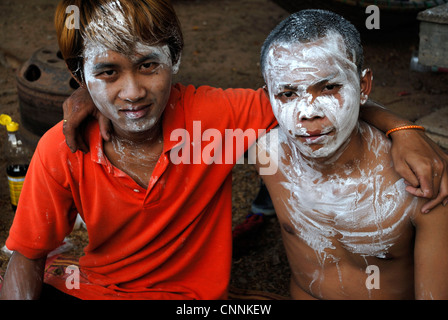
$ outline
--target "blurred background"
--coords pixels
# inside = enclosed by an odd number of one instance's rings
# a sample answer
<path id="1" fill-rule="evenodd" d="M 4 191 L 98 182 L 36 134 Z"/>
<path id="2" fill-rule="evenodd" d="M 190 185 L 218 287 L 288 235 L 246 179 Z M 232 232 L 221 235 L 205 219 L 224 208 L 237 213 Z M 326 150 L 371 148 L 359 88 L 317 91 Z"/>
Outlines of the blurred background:
<path id="1" fill-rule="evenodd" d="M 374 79 L 372 98 L 403 117 L 424 125 L 431 136 L 443 147 L 448 148 L 448 80 L 447 65 L 433 65 L 431 59 L 438 62 L 441 54 L 447 56 L 448 22 L 447 6 L 444 1 L 360 1 L 227 0 L 173 0 L 173 4 L 182 23 L 185 45 L 180 71 L 175 80 L 185 84 L 257 88 L 264 84 L 259 69 L 259 50 L 265 38 L 273 27 L 292 12 L 307 8 L 321 8 L 337 12 L 355 24 L 361 33 L 365 52 L 365 66 L 373 69 Z M 58 52 L 53 22 L 57 0 L 0 0 L 0 114 L 7 114 L 20 124 L 26 139 L 34 146 L 46 129 L 62 119 L 61 102 L 78 87 L 71 79 Z M 288 296 L 289 270 L 282 243 L 279 226 L 275 217 L 263 219 L 263 223 L 236 242 L 231 285 L 244 291 L 248 289 Z M 236 165 L 233 177 L 233 222 L 235 227 L 244 222 L 259 189 L 260 182 L 252 165 Z M 6 162 L 3 151 L 0 155 L 0 247 L 4 245 L 14 214 L 11 208 L 6 173 Z M 72 232 L 70 249 L 73 254 L 82 254 L 82 248 L 88 240 L 83 227 Z M 378 29 L 366 27 L 366 21 L 374 13 L 366 13 L 366 6 L 374 3 L 379 10 Z M 4 274 L 9 256 L 0 252 L 0 277 Z M 5 146 L 6 130 L 0 126 L 0 147 Z M 425 54 L 429 65 L 423 65 L 419 52 Z M 421 37 L 427 42 L 421 44 Z M 427 24 L 422 30 L 422 22 Z"/>

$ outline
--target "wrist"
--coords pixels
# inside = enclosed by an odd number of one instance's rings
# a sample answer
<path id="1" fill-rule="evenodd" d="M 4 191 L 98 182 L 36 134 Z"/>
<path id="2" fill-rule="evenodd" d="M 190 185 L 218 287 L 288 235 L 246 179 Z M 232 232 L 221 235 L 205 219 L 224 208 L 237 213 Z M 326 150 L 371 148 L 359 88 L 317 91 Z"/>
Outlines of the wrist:
<path id="1" fill-rule="evenodd" d="M 386 132 L 386 137 L 388 137 L 392 139 L 392 136 L 396 136 L 400 134 L 398 133 L 403 133 L 403 135 L 407 135 L 410 132 L 416 132 L 420 134 L 424 134 L 425 130 L 426 129 L 422 126 L 411 124 L 413 125 L 402 125 L 395 127 L 391 129 Z"/>

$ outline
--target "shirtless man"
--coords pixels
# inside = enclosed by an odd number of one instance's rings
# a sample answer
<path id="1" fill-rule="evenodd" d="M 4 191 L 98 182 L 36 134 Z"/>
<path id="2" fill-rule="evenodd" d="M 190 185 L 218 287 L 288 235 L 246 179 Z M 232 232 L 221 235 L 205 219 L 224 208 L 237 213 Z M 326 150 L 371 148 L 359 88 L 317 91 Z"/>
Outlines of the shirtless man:
<path id="1" fill-rule="evenodd" d="M 213 88 L 208 86 L 195 87 L 172 83 L 172 77 L 178 69 L 183 41 L 177 16 L 168 1 L 156 0 L 64 0 L 57 6 L 55 22 L 60 49 L 69 69 L 83 87 L 77 90 L 84 99 L 75 108 L 84 115 L 99 111 L 110 126 L 109 136 L 102 139 L 101 123 L 91 119 L 84 123 L 82 133 L 66 141 L 86 140 L 91 152 L 72 152 L 64 142 L 63 128 L 66 133 L 76 122 L 79 112 L 69 115 L 41 138 L 28 171 L 17 212 L 6 243 L 7 247 L 15 252 L 9 262 L 0 298 L 7 299 L 37 298 L 47 290 L 42 284 L 47 254 L 58 246 L 71 231 L 78 212 L 86 223 L 89 241 L 79 262 L 80 278 L 79 289 L 73 290 L 66 285 L 67 273 L 44 281 L 67 295 L 83 299 L 226 299 L 231 263 L 231 173 L 234 163 L 193 163 L 178 161 L 179 149 L 185 147 L 183 155 L 193 155 L 198 144 L 200 152 L 225 146 L 225 132 L 230 129 L 241 133 L 237 140 L 248 130 L 273 128 L 276 123 L 269 101 L 262 90 Z M 433 162 L 437 153 L 417 131 L 413 131 L 414 140 L 393 143 L 405 150 L 396 161 L 404 163 L 418 173 L 424 163 Z M 220 137 L 206 144 L 179 142 L 172 134 L 179 131 L 194 137 L 196 121 L 200 121 L 199 136 L 211 131 L 220 133 Z M 80 10 L 80 29 L 67 29 L 67 6 L 76 5 Z M 394 117 L 380 116 L 374 121 L 388 130 L 403 120 Z M 443 179 L 433 180 L 427 169 L 418 175 L 422 191 L 425 180 L 434 184 L 434 195 Z M 430 171 L 447 178 L 445 161 L 440 161 L 439 168 L 430 166 Z M 446 183 L 442 183 L 437 202 L 445 198 Z M 238 159 L 246 151 L 226 152 Z M 245 147 L 255 142 L 255 134 Z M 419 152 L 408 152 L 413 146 Z"/>
<path id="2" fill-rule="evenodd" d="M 259 168 L 264 168 L 260 163 L 278 162 L 278 171 L 271 170 L 263 178 L 272 198 L 282 229 L 283 238 L 292 271 L 291 296 L 296 299 L 448 299 L 448 208 L 440 205 L 424 216 L 420 210 L 425 201 L 405 192 L 405 184 L 393 168 L 390 153 L 390 141 L 378 130 L 358 119 L 359 105 L 366 101 L 370 92 L 373 78 L 370 70 L 362 70 L 363 54 L 358 31 L 347 21 L 330 11 L 306 10 L 292 15 L 276 27 L 267 38 L 261 53 L 263 74 L 274 113 L 279 123 L 278 144 L 272 142 L 273 132 L 258 141 L 259 151 L 265 151 L 267 159 L 260 158 Z"/>

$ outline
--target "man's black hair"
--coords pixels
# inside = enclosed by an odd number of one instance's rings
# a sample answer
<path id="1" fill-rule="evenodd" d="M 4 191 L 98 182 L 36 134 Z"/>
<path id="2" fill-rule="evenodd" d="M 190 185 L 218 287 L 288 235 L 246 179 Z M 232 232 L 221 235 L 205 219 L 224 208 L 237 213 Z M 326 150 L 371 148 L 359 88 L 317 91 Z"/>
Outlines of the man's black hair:
<path id="1" fill-rule="evenodd" d="M 359 73 L 361 72 L 363 63 L 363 50 L 359 33 L 355 26 L 341 16 L 335 13 L 329 11 L 316 9 L 307 9 L 292 14 L 277 25 L 271 32 L 266 39 L 261 49 L 261 71 L 264 77 L 267 54 L 272 44 L 305 43 L 315 41 L 325 36 L 330 32 L 338 32 L 342 37 L 345 44 L 347 57 L 351 58 L 356 65 Z"/>

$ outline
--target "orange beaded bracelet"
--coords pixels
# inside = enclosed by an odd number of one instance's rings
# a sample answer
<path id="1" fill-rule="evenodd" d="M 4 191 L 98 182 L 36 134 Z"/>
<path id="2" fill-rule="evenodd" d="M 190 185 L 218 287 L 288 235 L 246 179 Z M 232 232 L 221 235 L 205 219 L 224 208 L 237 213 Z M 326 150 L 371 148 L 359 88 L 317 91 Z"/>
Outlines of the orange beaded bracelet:
<path id="1" fill-rule="evenodd" d="M 386 133 L 386 137 L 389 137 L 390 134 L 397 131 L 401 130 L 412 129 L 416 129 L 420 130 L 425 131 L 425 128 L 421 126 L 417 125 L 407 125 L 403 126 L 397 127 L 387 131 Z"/>

